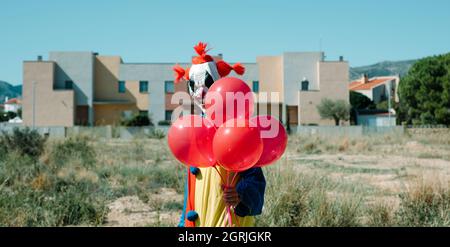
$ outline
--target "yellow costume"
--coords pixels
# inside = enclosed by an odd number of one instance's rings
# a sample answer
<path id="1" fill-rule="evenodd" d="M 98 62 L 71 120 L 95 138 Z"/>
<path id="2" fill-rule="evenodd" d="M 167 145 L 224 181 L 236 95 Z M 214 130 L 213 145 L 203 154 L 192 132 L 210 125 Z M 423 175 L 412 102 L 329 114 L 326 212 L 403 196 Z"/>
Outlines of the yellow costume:
<path id="1" fill-rule="evenodd" d="M 226 206 L 223 200 L 223 192 L 222 188 L 223 184 L 222 177 L 225 183 L 231 183 L 234 173 L 227 174 L 226 170 L 220 167 L 215 167 L 218 169 L 212 168 L 194 168 L 195 173 L 191 167 L 188 176 L 188 186 L 185 197 L 185 209 L 181 220 L 180 225 L 184 226 L 217 227 L 229 226 L 229 220 Z M 253 215 L 261 213 L 265 185 L 265 181 L 260 168 L 255 168 L 253 172 L 245 172 L 237 175 L 232 185 L 238 192 L 241 202 L 235 209 L 231 209 L 232 221 L 232 226 L 239 226 L 243 227 L 254 226 L 255 219 Z M 247 177 L 246 174 L 252 174 Z"/>

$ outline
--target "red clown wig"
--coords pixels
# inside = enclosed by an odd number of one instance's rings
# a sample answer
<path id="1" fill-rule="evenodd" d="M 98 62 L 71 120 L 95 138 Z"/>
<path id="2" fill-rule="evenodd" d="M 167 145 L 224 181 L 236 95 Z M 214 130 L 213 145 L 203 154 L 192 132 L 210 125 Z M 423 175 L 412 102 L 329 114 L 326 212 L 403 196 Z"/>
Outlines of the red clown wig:
<path id="1" fill-rule="evenodd" d="M 200 42 L 194 46 L 194 49 L 197 54 L 198 55 L 192 58 L 192 65 L 207 63 L 212 62 L 216 65 L 218 73 L 220 77 L 224 77 L 228 75 L 233 70 L 239 75 L 243 75 L 245 72 L 245 67 L 239 63 L 231 65 L 226 62 L 222 60 L 214 61 L 213 57 L 207 54 L 208 50 L 207 49 L 207 43 Z M 182 78 L 189 81 L 189 72 L 190 68 L 189 67 L 185 69 L 178 65 L 175 65 L 173 69 L 175 73 L 175 81 L 176 83 L 180 82 Z"/>

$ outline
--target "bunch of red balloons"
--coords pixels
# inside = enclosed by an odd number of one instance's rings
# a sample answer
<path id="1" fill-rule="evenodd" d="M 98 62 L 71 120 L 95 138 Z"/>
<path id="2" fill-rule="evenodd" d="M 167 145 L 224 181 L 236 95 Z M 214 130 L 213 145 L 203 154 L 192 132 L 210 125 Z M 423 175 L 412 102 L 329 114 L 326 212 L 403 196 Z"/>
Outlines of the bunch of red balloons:
<path id="1" fill-rule="evenodd" d="M 287 141 L 287 135 L 283 125 L 275 118 L 269 115 L 257 116 L 252 116 L 254 103 L 253 95 L 248 85 L 238 78 L 228 77 L 216 81 L 210 88 L 205 97 L 206 118 L 199 115 L 186 115 L 179 118 L 173 123 L 168 132 L 168 142 L 170 150 L 179 161 L 188 166 L 201 167 L 212 167 L 218 164 L 229 171 L 240 172 L 253 167 L 262 167 L 273 163 L 280 158 L 286 149 Z"/>

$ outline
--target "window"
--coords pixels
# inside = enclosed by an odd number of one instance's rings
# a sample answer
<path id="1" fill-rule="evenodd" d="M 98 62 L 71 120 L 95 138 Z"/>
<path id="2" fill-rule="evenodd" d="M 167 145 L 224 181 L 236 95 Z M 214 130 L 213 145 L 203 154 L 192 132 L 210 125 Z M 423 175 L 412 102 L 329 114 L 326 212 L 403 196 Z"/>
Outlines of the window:
<path id="1" fill-rule="evenodd" d="M 301 83 L 301 90 L 304 91 L 308 91 L 309 89 L 309 81 L 307 80 L 303 80 Z"/>
<path id="2" fill-rule="evenodd" d="M 73 81 L 69 80 L 66 80 L 65 83 L 65 89 L 73 89 Z"/>
<path id="3" fill-rule="evenodd" d="M 174 81 L 165 81 L 165 93 L 174 93 Z"/>
<path id="4" fill-rule="evenodd" d="M 147 93 L 148 91 L 148 81 L 140 81 L 139 84 L 139 91 L 142 93 Z"/>
<path id="5" fill-rule="evenodd" d="M 148 111 L 144 111 L 146 110 L 142 111 L 139 111 L 139 115 L 144 116 L 148 116 Z"/>
<path id="6" fill-rule="evenodd" d="M 253 92 L 258 93 L 259 91 L 259 81 L 253 81 L 252 86 Z"/>
<path id="7" fill-rule="evenodd" d="M 171 110 L 166 110 L 165 113 L 165 120 L 170 121 L 171 119 L 171 118 L 173 111 Z"/>
<path id="8" fill-rule="evenodd" d="M 118 92 L 121 93 L 125 93 L 126 89 L 125 88 L 125 81 L 119 81 L 118 84 Z"/>

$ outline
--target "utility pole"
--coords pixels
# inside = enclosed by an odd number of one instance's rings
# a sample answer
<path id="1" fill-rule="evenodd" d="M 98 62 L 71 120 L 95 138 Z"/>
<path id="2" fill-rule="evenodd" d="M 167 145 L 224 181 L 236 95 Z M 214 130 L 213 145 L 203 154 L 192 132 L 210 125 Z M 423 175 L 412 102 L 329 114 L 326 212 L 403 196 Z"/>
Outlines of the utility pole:
<path id="1" fill-rule="evenodd" d="M 391 82 L 389 82 L 388 85 L 388 112 L 389 126 L 391 126 Z"/>
<path id="2" fill-rule="evenodd" d="M 32 81 L 32 121 L 33 131 L 35 128 L 35 88 L 36 82 L 34 81 Z"/>

